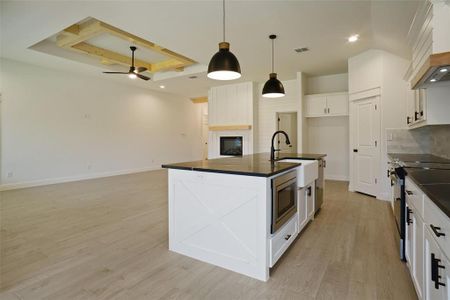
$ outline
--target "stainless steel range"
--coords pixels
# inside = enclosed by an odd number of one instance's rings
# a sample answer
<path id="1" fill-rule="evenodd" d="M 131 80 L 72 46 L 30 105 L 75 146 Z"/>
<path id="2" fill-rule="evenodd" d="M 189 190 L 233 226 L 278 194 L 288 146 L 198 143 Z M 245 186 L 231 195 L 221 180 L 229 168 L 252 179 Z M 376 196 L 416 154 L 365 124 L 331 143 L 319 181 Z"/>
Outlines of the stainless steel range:
<path id="1" fill-rule="evenodd" d="M 395 161 L 390 163 L 390 167 L 388 171 L 388 175 L 391 181 L 391 185 L 393 188 L 393 197 L 394 201 L 393 206 L 394 215 L 397 228 L 399 235 L 399 248 L 400 256 L 401 260 L 405 261 L 405 232 L 406 228 L 405 223 L 405 211 L 406 207 L 405 200 L 405 174 L 404 170 L 397 161 Z"/>

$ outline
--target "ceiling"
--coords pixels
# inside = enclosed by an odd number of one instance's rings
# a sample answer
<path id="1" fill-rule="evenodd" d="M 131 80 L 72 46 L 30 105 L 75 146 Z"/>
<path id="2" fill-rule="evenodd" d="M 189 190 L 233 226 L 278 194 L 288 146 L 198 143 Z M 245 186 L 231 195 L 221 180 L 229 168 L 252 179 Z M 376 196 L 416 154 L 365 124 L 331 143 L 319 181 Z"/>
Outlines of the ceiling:
<path id="1" fill-rule="evenodd" d="M 1 56 L 46 67 L 101 77 L 106 79 L 158 90 L 164 85 L 164 91 L 189 97 L 205 96 L 209 87 L 230 83 L 207 79 L 205 69 L 212 55 L 217 52 L 222 30 L 222 19 L 221 1 L 12 1 L 1 1 Z M 271 1 L 226 1 L 227 25 L 227 39 L 231 44 L 231 51 L 239 58 L 243 77 L 238 81 L 250 81 L 265 82 L 270 71 L 270 41 L 267 36 L 273 33 L 278 35 L 275 44 L 275 70 L 281 80 L 294 79 L 299 71 L 312 75 L 321 75 L 347 72 L 347 58 L 370 48 L 383 49 L 409 59 L 410 51 L 406 42 L 406 36 L 419 1 L 366 1 L 362 0 L 344 1 L 290 1 L 275 0 Z M 199 62 L 200 68 L 186 72 L 175 72 L 152 82 L 137 81 L 101 74 L 105 67 L 85 61 L 77 61 L 33 50 L 29 47 L 88 17 L 93 17 L 133 34 L 156 43 Z M 352 34 L 360 34 L 360 41 L 349 44 L 346 39 Z M 311 51 L 298 54 L 293 49 L 307 46 Z M 198 78 L 188 79 L 195 72 Z"/>

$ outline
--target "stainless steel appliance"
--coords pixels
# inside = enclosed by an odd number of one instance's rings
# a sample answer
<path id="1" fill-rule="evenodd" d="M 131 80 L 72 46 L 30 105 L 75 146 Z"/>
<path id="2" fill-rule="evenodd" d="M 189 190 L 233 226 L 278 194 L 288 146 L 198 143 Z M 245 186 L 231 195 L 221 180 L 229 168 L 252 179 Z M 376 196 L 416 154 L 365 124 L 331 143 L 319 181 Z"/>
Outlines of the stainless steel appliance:
<path id="1" fill-rule="evenodd" d="M 297 171 L 295 170 L 279 176 L 272 179 L 272 220 L 271 233 L 275 233 L 284 224 L 296 213 L 297 209 Z"/>
<path id="2" fill-rule="evenodd" d="M 394 201 L 393 206 L 394 215 L 397 228 L 399 235 L 399 246 L 400 256 L 401 260 L 405 261 L 405 232 L 406 228 L 405 223 L 405 212 L 406 208 L 405 199 L 405 173 L 403 168 L 399 164 L 395 162 L 391 162 L 390 167 L 388 171 L 388 177 L 390 178 L 391 182 L 392 189 Z"/>
<path id="3" fill-rule="evenodd" d="M 326 166 L 326 161 L 323 159 L 319 159 L 318 162 L 319 169 L 318 172 L 318 177 L 315 182 L 315 190 L 316 188 L 315 197 L 315 212 L 316 214 L 321 207 L 323 203 L 324 191 L 325 182 L 324 177 L 324 169 Z"/>

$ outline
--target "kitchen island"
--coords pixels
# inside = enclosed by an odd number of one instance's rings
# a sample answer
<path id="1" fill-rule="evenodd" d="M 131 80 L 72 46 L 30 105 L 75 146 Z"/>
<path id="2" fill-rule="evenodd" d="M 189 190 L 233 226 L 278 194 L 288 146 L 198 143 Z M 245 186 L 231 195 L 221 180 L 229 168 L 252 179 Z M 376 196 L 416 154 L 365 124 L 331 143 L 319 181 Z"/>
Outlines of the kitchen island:
<path id="1" fill-rule="evenodd" d="M 270 161 L 270 155 L 265 153 L 244 156 L 162 165 L 169 170 L 168 182 L 169 192 L 169 250 L 243 274 L 266 282 L 269 277 L 269 270 L 295 239 L 299 232 L 299 219 L 297 211 L 274 233 L 272 224 L 272 183 L 274 179 L 284 176 L 296 175 L 296 169 L 302 166 L 301 162 L 283 162 L 282 158 L 317 160 L 326 156 L 319 154 L 282 154 L 278 161 Z M 296 193 L 296 189 L 290 192 Z"/>

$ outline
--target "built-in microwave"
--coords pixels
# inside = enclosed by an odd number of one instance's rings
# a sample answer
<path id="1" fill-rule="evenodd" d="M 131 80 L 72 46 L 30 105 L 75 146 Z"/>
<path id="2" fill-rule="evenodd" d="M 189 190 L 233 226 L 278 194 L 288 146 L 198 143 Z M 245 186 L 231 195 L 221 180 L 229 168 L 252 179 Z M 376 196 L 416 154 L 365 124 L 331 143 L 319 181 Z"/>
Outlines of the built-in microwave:
<path id="1" fill-rule="evenodd" d="M 297 171 L 295 170 L 279 176 L 272 179 L 272 220 L 271 233 L 274 233 L 286 223 L 296 213 L 297 209 Z"/>

